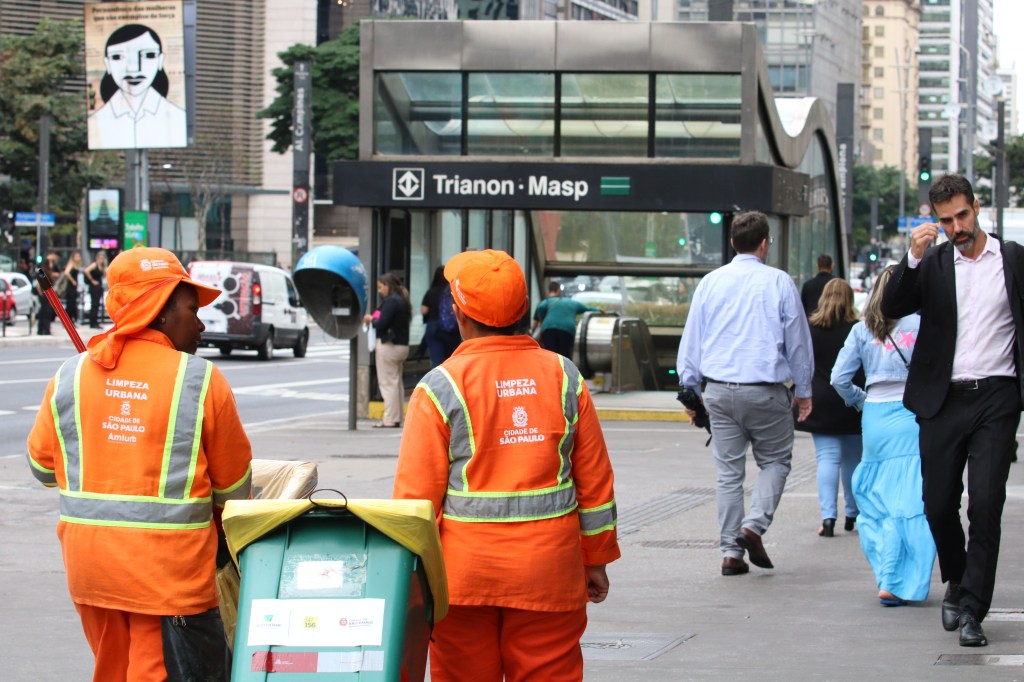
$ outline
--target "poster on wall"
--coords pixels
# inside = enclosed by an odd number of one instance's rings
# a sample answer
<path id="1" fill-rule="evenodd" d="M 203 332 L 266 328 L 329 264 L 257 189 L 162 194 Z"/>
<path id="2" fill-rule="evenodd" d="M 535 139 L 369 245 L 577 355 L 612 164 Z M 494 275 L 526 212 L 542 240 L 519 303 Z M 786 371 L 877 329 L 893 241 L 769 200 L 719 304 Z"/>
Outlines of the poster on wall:
<path id="1" fill-rule="evenodd" d="M 129 249 L 139 246 L 149 246 L 148 231 L 148 213 L 145 211 L 130 211 L 126 210 L 124 213 L 124 248 Z"/>
<path id="2" fill-rule="evenodd" d="M 120 248 L 122 209 L 121 202 L 121 191 L 117 189 L 89 189 L 88 195 L 87 230 L 89 249 L 115 249 Z"/>
<path id="3" fill-rule="evenodd" d="M 124 149 L 174 148 L 187 146 L 187 110 L 183 5 L 182 0 L 152 0 L 147 2 L 106 2 L 85 4 L 85 60 L 87 87 L 88 146 L 91 150 Z"/>

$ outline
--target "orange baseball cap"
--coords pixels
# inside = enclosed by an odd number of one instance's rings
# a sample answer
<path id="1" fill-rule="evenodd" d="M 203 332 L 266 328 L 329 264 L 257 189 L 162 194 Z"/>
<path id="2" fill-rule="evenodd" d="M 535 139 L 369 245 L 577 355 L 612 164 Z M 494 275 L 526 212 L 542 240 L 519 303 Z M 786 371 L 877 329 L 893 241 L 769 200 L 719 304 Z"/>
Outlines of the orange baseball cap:
<path id="1" fill-rule="evenodd" d="M 137 247 L 120 253 L 111 262 L 106 272 L 109 290 L 105 300 L 108 313 L 114 322 L 114 328 L 93 337 L 88 344 L 91 357 L 107 369 L 115 367 L 127 338 L 147 327 L 158 315 L 179 283 L 187 283 L 196 289 L 201 307 L 210 304 L 220 295 L 220 290 L 197 282 L 190 277 L 175 255 L 166 249 L 151 247 Z"/>
<path id="2" fill-rule="evenodd" d="M 454 300 L 461 310 L 473 320 L 491 327 L 507 327 L 519 321 L 526 313 L 528 306 L 528 293 L 524 274 L 518 263 L 505 252 L 489 249 L 480 251 L 469 251 L 458 254 L 450 259 L 444 269 L 445 278 L 449 281 Z"/>

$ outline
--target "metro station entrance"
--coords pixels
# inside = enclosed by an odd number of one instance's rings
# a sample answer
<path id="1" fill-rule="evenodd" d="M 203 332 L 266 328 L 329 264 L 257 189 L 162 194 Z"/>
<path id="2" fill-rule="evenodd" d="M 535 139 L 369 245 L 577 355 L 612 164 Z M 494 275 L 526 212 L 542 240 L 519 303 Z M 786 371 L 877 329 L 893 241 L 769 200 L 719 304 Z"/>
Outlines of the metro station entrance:
<path id="1" fill-rule="evenodd" d="M 568 294 L 594 307 L 642 320 L 650 334 L 663 388 L 673 386 L 675 355 L 692 293 L 701 277 L 731 259 L 728 236 L 732 215 L 747 209 L 767 213 L 775 240 L 768 262 L 790 273 L 798 285 L 814 274 L 818 253 L 831 253 L 844 276 L 847 259 L 839 206 L 834 136 L 823 106 L 815 100 L 774 100 L 753 25 L 660 23 L 601 26 L 596 22 L 363 22 L 362 29 L 360 160 L 334 164 L 334 203 L 360 207 L 360 256 L 371 278 L 389 270 L 400 272 L 409 284 L 415 313 L 436 267 L 466 248 L 500 248 L 514 255 L 528 275 L 532 310 L 544 295 L 546 279 L 559 279 Z M 418 319 L 410 332 L 413 345 L 423 336 Z"/>

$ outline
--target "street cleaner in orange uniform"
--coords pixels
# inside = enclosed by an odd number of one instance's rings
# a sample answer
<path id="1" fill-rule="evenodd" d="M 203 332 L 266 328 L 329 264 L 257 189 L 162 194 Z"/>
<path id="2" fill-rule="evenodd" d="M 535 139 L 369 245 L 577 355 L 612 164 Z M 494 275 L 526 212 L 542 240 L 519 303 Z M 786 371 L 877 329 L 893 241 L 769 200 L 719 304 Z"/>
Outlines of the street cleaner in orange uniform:
<path id="1" fill-rule="evenodd" d="M 191 280 L 173 253 L 164 249 L 139 247 L 119 254 L 108 267 L 109 292 L 105 302 L 115 327 L 90 339 L 88 351 L 67 360 L 49 383 L 27 445 L 31 471 L 42 484 L 60 488 L 59 534 L 70 594 L 95 657 L 94 682 L 145 682 L 181 679 L 228 680 L 229 659 L 215 592 L 215 561 L 220 510 L 227 500 L 250 498 L 251 450 L 229 385 L 215 365 L 194 355 L 204 326 L 196 314 L 200 306 L 211 303 L 220 292 Z M 190 655 L 189 645 L 206 647 L 201 656 Z"/>
<path id="2" fill-rule="evenodd" d="M 431 678 L 434 682 L 573 681 L 583 680 L 583 660 L 579 642 L 587 624 L 586 603 L 604 601 L 610 587 L 605 566 L 621 556 L 617 542 L 613 474 L 601 428 L 587 387 L 577 368 L 567 358 L 545 350 L 518 329 L 529 305 L 526 283 L 520 266 L 504 252 L 489 250 L 461 253 L 450 260 L 444 271 L 454 296 L 456 317 L 464 341 L 449 359 L 426 375 L 411 395 L 394 486 L 394 497 L 431 500 L 436 511 L 449 582 L 450 609 L 446 618 L 436 624 L 430 650 Z"/>

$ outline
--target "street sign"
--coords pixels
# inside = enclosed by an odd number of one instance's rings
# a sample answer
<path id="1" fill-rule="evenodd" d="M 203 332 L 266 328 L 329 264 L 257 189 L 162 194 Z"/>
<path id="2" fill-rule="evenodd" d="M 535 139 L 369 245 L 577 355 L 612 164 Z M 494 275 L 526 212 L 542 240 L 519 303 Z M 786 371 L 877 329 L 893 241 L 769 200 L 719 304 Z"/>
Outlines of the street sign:
<path id="1" fill-rule="evenodd" d="M 914 217 L 904 216 L 898 218 L 897 227 L 898 232 L 908 232 L 917 226 L 933 222 L 931 218 L 912 216 Z"/>
<path id="2" fill-rule="evenodd" d="M 15 226 L 29 226 L 34 227 L 38 226 L 51 227 L 55 226 L 55 215 L 51 213 L 15 212 Z"/>

